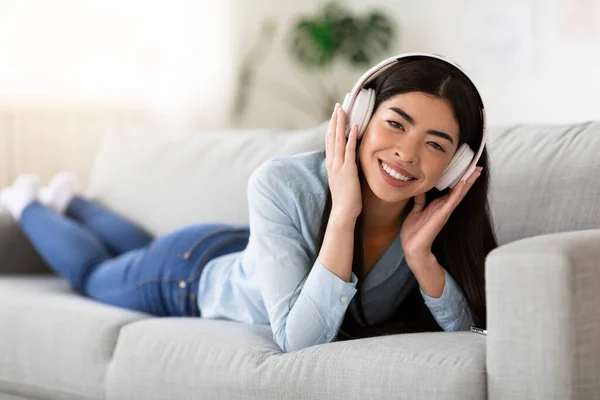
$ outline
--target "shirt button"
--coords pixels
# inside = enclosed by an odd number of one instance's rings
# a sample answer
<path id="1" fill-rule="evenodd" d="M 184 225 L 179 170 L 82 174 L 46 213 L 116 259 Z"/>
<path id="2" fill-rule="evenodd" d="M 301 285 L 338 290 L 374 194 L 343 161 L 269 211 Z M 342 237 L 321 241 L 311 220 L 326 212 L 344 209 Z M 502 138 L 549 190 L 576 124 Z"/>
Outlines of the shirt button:
<path id="1" fill-rule="evenodd" d="M 341 302 L 345 304 L 346 303 L 348 302 L 348 298 L 347 296 L 343 296 L 342 298 L 341 296 Z"/>
<path id="2" fill-rule="evenodd" d="M 183 289 L 184 288 L 186 287 L 186 282 L 182 280 L 182 281 L 179 282 L 179 287 Z"/>
<path id="3" fill-rule="evenodd" d="M 326 339 L 331 339 L 333 338 L 333 334 L 331 333 L 327 333 L 326 337 L 328 338 Z"/>
<path id="4" fill-rule="evenodd" d="M 445 314 L 445 312 L 443 311 L 438 311 L 437 314 L 439 316 L 444 316 Z"/>

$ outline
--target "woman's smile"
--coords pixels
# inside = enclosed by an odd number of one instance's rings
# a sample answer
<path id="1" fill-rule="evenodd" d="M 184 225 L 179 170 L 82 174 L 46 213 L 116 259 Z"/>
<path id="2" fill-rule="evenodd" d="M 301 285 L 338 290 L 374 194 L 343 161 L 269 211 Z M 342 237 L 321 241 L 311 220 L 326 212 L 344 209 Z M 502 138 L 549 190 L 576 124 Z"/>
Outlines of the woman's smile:
<path id="1" fill-rule="evenodd" d="M 397 188 L 404 188 L 408 186 L 417 179 L 407 174 L 409 173 L 404 174 L 391 168 L 381 160 L 378 161 L 379 167 L 383 180 L 390 185 Z M 390 176 L 394 174 L 394 177 Z"/>

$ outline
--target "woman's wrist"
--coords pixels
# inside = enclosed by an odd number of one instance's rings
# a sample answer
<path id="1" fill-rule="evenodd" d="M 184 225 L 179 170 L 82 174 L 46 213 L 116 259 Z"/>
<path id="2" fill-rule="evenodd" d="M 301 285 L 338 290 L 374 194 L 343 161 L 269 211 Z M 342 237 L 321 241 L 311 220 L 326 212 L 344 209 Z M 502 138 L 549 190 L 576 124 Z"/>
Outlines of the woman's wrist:
<path id="1" fill-rule="evenodd" d="M 331 212 L 318 258 L 323 266 L 341 279 L 347 282 L 351 281 L 354 238 L 354 229 L 355 221 L 337 213 Z"/>
<path id="2" fill-rule="evenodd" d="M 423 292 L 427 295 L 434 298 L 438 298 L 442 296 L 445 286 L 445 270 L 438 262 L 434 254 L 431 253 L 418 256 L 406 256 L 406 261 L 418 282 Z"/>
<path id="3" fill-rule="evenodd" d="M 336 209 L 332 209 L 329 217 L 328 226 L 332 226 L 336 229 L 346 230 L 350 230 L 354 231 L 356 223 L 357 218 L 345 212 Z"/>
<path id="4" fill-rule="evenodd" d="M 435 264 L 439 265 L 435 256 L 431 251 L 424 252 L 417 254 L 411 254 L 405 253 L 405 257 L 406 261 L 412 271 L 430 267 Z"/>

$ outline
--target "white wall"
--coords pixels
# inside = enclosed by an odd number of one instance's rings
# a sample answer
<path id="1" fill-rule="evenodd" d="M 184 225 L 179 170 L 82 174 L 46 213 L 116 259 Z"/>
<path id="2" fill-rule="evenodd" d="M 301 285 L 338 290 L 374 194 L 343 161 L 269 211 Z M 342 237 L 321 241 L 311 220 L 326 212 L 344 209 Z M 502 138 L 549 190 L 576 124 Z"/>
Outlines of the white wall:
<path id="1" fill-rule="evenodd" d="M 416 51 L 433 52 L 447 56 L 463 66 L 480 89 L 485 103 L 490 125 L 516 123 L 566 123 L 592 119 L 600 120 L 600 109 L 597 98 L 600 88 L 600 0 L 450 0 L 411 1 L 407 0 L 348 0 L 343 2 L 359 11 L 377 5 L 397 18 L 400 30 L 395 53 Z M 310 13 L 323 2 L 312 0 L 296 1 L 263 0 L 251 3 L 244 12 L 247 16 L 242 38 L 247 47 L 261 19 L 273 15 L 283 22 L 292 20 L 299 13 Z M 310 124 L 310 118 L 296 112 L 266 93 L 257 93 L 248 123 L 253 125 Z M 310 80 L 295 71 L 282 51 L 273 54 L 262 72 L 267 77 L 277 75 L 296 85 L 300 91 L 309 85 Z M 348 90 L 363 71 L 349 71 L 338 66 L 335 81 Z M 585 18 L 595 26 L 578 37 L 569 31 L 582 26 Z M 249 11 L 257 8 L 265 11 L 261 13 Z"/>
<path id="2" fill-rule="evenodd" d="M 0 107 L 54 103 L 66 106 L 103 103 L 115 107 L 130 106 L 157 109 L 174 122 L 183 125 L 193 120 L 195 128 L 206 129 L 225 127 L 230 124 L 228 113 L 236 77 L 236 64 L 253 43 L 261 23 L 267 17 L 277 18 L 282 34 L 299 13 L 312 13 L 324 2 L 316 0 L 86 0 L 0 0 Z M 593 16 L 591 23 L 600 21 L 600 0 L 347 0 L 342 2 L 360 11 L 373 6 L 381 7 L 397 19 L 400 29 L 398 42 L 392 52 L 419 51 L 435 52 L 448 56 L 462 65 L 479 86 L 485 101 L 490 124 L 529 122 L 560 123 L 600 118 L 596 97 L 600 87 L 600 32 L 582 39 L 570 38 L 564 26 L 565 5 L 569 3 L 579 19 Z M 301 127 L 317 123 L 319 118 L 292 104 L 288 99 L 312 106 L 317 102 L 318 85 L 314 74 L 292 67 L 281 39 L 261 69 L 248 115 L 243 119 L 243 125 L 257 127 Z M 363 72 L 337 65 L 335 69 L 318 79 L 337 86 L 343 95 Z M 289 96 L 273 95 L 273 86 Z"/>
<path id="3" fill-rule="evenodd" d="M 194 116 L 202 121 L 204 127 L 218 127 L 224 125 L 234 82 L 235 64 L 235 39 L 231 21 L 234 14 L 230 0 L 209 1 L 178 0 L 0 0 L 0 107 L 60 107 L 64 108 L 94 106 L 153 108 L 172 118 L 185 118 L 190 116 L 189 111 L 194 109 Z"/>
<path id="4" fill-rule="evenodd" d="M 17 175 L 34 172 L 44 182 L 58 171 L 69 170 L 78 174 L 84 186 L 98 146 L 105 134 L 110 131 L 124 132 L 129 128 L 150 125 L 172 135 L 197 130 L 219 129 L 226 125 L 235 77 L 235 33 L 233 0 L 28 0 L 0 0 L 0 188 L 11 182 Z"/>

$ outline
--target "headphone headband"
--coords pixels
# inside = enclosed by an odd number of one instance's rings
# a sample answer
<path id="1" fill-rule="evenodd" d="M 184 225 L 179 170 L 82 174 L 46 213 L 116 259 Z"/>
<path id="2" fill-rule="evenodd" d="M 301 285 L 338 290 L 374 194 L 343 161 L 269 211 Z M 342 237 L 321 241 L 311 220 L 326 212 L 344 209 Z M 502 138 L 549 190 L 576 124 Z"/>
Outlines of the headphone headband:
<path id="1" fill-rule="evenodd" d="M 362 88 L 369 83 L 386 70 L 394 65 L 401 60 L 413 57 L 422 57 L 438 59 L 452 66 L 462 73 L 473 86 L 478 97 L 480 114 L 482 122 L 482 140 L 479 148 L 466 170 L 462 179 L 468 178 L 473 172 L 485 146 L 486 140 L 486 117 L 485 110 L 481 96 L 476 86 L 463 69 L 457 64 L 441 56 L 435 54 L 414 52 L 412 53 L 405 53 L 390 57 L 382 61 L 365 72 L 359 79 L 348 96 L 344 103 L 344 108 L 346 112 L 350 112 Z"/>

